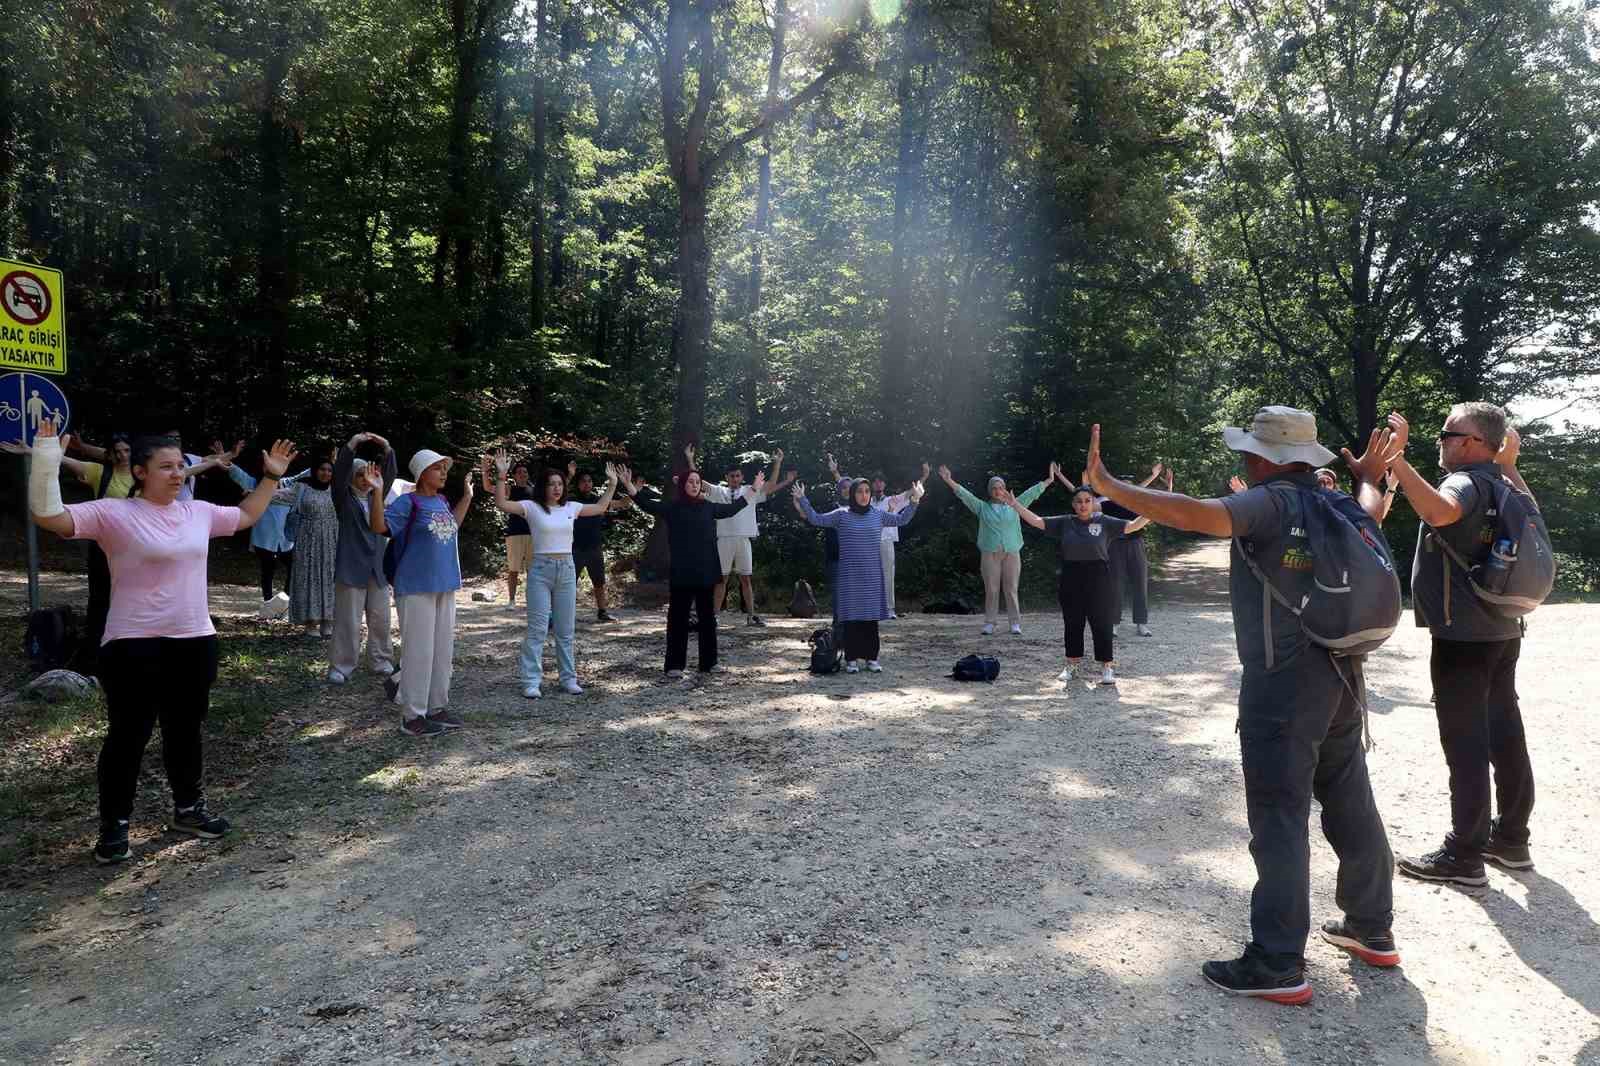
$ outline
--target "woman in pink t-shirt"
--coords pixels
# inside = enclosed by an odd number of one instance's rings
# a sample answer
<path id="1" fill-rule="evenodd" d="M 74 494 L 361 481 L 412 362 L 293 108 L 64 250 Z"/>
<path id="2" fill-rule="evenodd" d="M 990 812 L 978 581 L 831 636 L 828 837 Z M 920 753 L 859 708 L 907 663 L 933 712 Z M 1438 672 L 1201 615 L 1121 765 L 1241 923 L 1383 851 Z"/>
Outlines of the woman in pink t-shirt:
<path id="1" fill-rule="evenodd" d="M 54 425 L 47 421 L 38 428 L 29 483 L 30 509 L 37 524 L 64 537 L 95 541 L 108 557 L 111 579 L 111 602 L 100 654 L 100 681 L 107 700 L 108 729 L 98 762 L 100 833 L 93 857 L 105 864 L 129 858 L 128 830 L 143 753 L 157 720 L 161 723 L 164 760 L 176 810 L 169 829 L 211 839 L 228 831 L 228 821 L 208 811 L 203 794 L 201 729 L 217 669 L 217 640 L 206 603 L 209 541 L 252 526 L 266 509 L 295 451 L 291 443 L 280 439 L 263 458 L 264 477 L 239 507 L 219 507 L 202 501 L 178 499 L 187 463 L 175 439 L 151 438 L 135 442 L 130 462 L 136 489 L 128 499 L 106 499 L 64 507 L 60 500 L 58 470 L 65 440 L 56 440 Z"/>

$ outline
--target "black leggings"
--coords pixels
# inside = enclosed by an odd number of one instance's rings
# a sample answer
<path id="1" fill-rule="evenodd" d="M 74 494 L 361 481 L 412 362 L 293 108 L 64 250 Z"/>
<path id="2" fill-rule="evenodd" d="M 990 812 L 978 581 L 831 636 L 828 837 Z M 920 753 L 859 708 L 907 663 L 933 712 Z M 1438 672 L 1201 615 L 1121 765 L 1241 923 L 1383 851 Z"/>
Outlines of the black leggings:
<path id="1" fill-rule="evenodd" d="M 128 819 L 133 809 L 144 751 L 157 721 L 161 724 L 163 760 L 176 809 L 189 808 L 201 799 L 203 766 L 201 725 L 208 711 L 209 691 L 217 676 L 218 649 L 216 636 L 192 638 L 140 638 L 112 640 L 101 649 L 99 678 L 106 698 L 108 727 L 97 765 L 100 815 L 104 823 Z"/>
<path id="2" fill-rule="evenodd" d="M 80 653 L 80 662 L 90 671 L 95 670 L 108 616 L 111 591 L 111 579 L 108 560 L 98 543 L 90 541 L 88 545 L 87 571 L 88 575 L 88 602 L 86 618 L 86 630 Z"/>
<path id="3" fill-rule="evenodd" d="M 683 670 L 686 665 L 689 627 L 688 615 L 692 605 L 697 615 L 699 667 L 700 672 L 710 671 L 717 662 L 717 646 L 716 617 L 713 607 L 714 586 L 684 586 L 674 585 L 670 587 L 667 627 L 667 644 L 665 671 Z"/>
<path id="4" fill-rule="evenodd" d="M 1065 654 L 1068 659 L 1082 658 L 1084 651 L 1084 626 L 1087 621 L 1092 633 L 1095 662 L 1106 663 L 1113 661 L 1112 629 L 1115 617 L 1115 590 L 1109 563 L 1097 561 L 1062 562 L 1058 583 L 1058 597 L 1065 628 Z"/>
<path id="5" fill-rule="evenodd" d="M 861 660 L 875 661 L 879 658 L 880 650 L 879 623 L 874 621 L 847 621 L 840 624 L 843 630 L 842 639 L 844 656 L 848 660 Z"/>
<path id="6" fill-rule="evenodd" d="M 263 601 L 272 599 L 274 578 L 277 563 L 281 561 L 284 565 L 285 577 L 284 589 L 287 592 L 292 571 L 292 552 L 276 552 L 263 548 L 257 547 L 252 549 L 258 557 L 261 593 Z"/>

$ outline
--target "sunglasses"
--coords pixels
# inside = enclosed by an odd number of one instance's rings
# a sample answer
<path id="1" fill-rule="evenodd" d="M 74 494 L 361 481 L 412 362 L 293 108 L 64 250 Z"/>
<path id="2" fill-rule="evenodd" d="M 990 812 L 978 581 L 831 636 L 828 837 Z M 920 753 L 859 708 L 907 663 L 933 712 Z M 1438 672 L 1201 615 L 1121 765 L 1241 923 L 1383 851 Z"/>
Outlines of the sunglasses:
<path id="1" fill-rule="evenodd" d="M 1436 438 L 1439 443 L 1443 443 L 1447 440 L 1454 438 L 1482 439 L 1473 434 L 1457 431 L 1444 430 L 1438 433 Z"/>

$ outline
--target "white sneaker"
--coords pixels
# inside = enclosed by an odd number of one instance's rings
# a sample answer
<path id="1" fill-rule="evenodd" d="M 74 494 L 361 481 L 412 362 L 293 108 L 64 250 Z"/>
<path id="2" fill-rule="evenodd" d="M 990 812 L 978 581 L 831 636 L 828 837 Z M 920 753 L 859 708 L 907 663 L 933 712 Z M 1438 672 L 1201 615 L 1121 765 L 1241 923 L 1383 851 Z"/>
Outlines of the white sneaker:
<path id="1" fill-rule="evenodd" d="M 584 690 L 575 679 L 567 679 L 560 683 L 563 691 L 572 695 L 578 695 L 582 694 Z"/>
<path id="2" fill-rule="evenodd" d="M 881 664 L 876 660 L 870 660 L 866 662 L 866 667 L 869 672 L 878 673 L 882 672 Z"/>
<path id="3" fill-rule="evenodd" d="M 846 672 L 852 674 L 858 673 L 860 669 L 856 660 L 849 660 L 846 664 Z"/>
<path id="4" fill-rule="evenodd" d="M 326 678 L 329 683 L 337 685 L 342 685 L 348 680 L 347 676 L 336 669 L 330 669 Z"/>
<path id="5" fill-rule="evenodd" d="M 1100 683 L 1102 685 L 1111 686 L 1117 684 L 1112 665 L 1107 665 L 1102 668 Z"/>
<path id="6" fill-rule="evenodd" d="M 1022 630 L 1019 624 L 1013 624 L 1010 628 L 1011 635 L 1022 635 Z"/>
<path id="7" fill-rule="evenodd" d="M 373 667 L 373 672 L 380 677 L 391 677 L 395 672 L 395 666 L 388 664 L 384 664 Z"/>
<path id="8" fill-rule="evenodd" d="M 898 618 L 898 615 L 894 610 L 889 611 L 887 616 L 889 620 L 894 620 Z"/>
<path id="9" fill-rule="evenodd" d="M 523 688 L 523 696 L 527 699 L 540 699 L 542 696 L 541 686 L 538 684 L 525 684 Z"/>
<path id="10" fill-rule="evenodd" d="M 993 623 L 986 623 L 981 630 L 982 635 L 989 635 L 993 634 L 995 627 Z"/>
<path id="11" fill-rule="evenodd" d="M 1137 634 L 1142 637 L 1151 637 L 1153 634 L 1149 626 L 1145 624 L 1141 624 L 1136 627 Z"/>
<path id="12" fill-rule="evenodd" d="M 1076 675 L 1075 667 L 1069 665 L 1057 675 L 1057 680 L 1064 683 L 1072 681 Z"/>
<path id="13" fill-rule="evenodd" d="M 259 617 L 265 619 L 281 618 L 288 613 L 290 605 L 290 598 L 286 592 L 279 592 L 270 599 L 263 602 L 259 610 Z"/>
<path id="14" fill-rule="evenodd" d="M 1115 623 L 1112 627 L 1112 632 L 1113 636 L 1120 636 L 1122 624 L 1120 623 Z"/>
<path id="15" fill-rule="evenodd" d="M 719 674 L 726 674 L 728 671 L 726 664 L 719 661 L 719 662 L 712 666 L 708 672 Z"/>

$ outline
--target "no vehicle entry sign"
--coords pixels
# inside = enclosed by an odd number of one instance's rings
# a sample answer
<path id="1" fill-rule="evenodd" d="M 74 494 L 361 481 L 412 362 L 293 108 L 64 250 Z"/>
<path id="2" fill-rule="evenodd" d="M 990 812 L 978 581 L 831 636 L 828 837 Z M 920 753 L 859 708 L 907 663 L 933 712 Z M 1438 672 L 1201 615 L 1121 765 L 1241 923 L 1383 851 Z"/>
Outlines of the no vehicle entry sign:
<path id="1" fill-rule="evenodd" d="M 0 368 L 15 368 L 43 374 L 61 375 L 67 372 L 63 274 L 59 271 L 23 262 L 0 259 Z"/>

